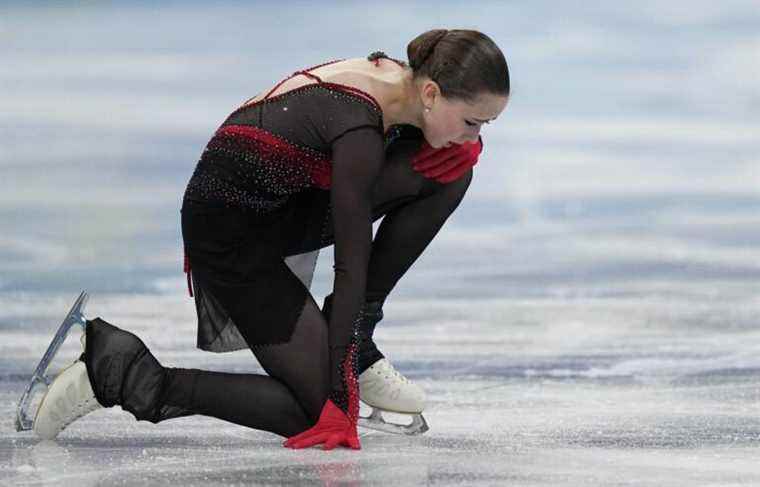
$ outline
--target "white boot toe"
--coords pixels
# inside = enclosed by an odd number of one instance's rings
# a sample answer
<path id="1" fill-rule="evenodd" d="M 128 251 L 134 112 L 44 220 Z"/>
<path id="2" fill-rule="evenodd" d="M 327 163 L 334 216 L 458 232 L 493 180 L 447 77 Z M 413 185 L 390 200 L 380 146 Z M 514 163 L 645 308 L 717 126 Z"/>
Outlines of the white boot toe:
<path id="1" fill-rule="evenodd" d="M 81 361 L 77 361 L 65 369 L 53 380 L 41 402 L 34 419 L 33 428 L 36 434 L 43 439 L 53 439 L 70 423 L 91 412 L 102 407 L 97 401 L 90 383 L 85 364 Z"/>
<path id="2" fill-rule="evenodd" d="M 420 413 L 424 410 L 426 398 L 424 390 L 398 372 L 387 359 L 380 359 L 359 376 L 360 394 L 362 401 L 371 406 L 388 411 L 403 413 Z"/>

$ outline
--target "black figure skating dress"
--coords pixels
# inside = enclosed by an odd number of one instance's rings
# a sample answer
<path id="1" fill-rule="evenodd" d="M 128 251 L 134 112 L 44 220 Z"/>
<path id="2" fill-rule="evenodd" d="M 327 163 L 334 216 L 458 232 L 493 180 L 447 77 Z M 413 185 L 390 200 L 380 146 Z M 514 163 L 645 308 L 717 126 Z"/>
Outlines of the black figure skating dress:
<path id="1" fill-rule="evenodd" d="M 271 97 L 278 84 L 262 100 L 242 106 L 225 120 L 209 142 L 188 185 L 182 209 L 182 227 L 186 256 L 195 286 L 198 321 L 198 346 L 205 350 L 222 351 L 288 342 L 309 295 L 307 277 L 297 275 L 285 259 L 290 256 L 301 255 L 300 267 L 311 273 L 318 249 L 335 242 L 335 282 L 329 328 L 331 364 L 344 392 L 355 391 L 356 374 L 350 370 L 357 346 L 356 325 L 361 319 L 372 239 L 372 188 L 385 159 L 384 150 L 391 137 L 386 137 L 381 108 L 372 96 L 351 86 L 325 82 L 308 71 L 317 67 L 295 73 L 317 81 Z"/>
<path id="2" fill-rule="evenodd" d="M 397 131 L 384 132 L 381 108 L 373 97 L 352 87 L 322 81 L 309 70 L 296 72 L 318 81 L 238 108 L 224 121 L 206 147 L 184 194 L 182 228 L 186 255 L 192 273 L 199 321 L 198 347 L 212 351 L 225 351 L 288 341 L 306 298 L 316 250 L 336 242 L 333 220 L 339 220 L 341 243 L 337 246 L 335 291 L 339 301 L 333 304 L 332 326 L 344 329 L 347 337 L 363 302 L 367 263 L 371 244 L 371 185 L 384 160 L 384 149 Z M 297 276 L 286 262 L 286 257 L 300 255 L 301 275 Z M 333 167 L 337 157 L 339 168 Z"/>
<path id="3" fill-rule="evenodd" d="M 182 205 L 182 231 L 189 283 L 194 291 L 198 320 L 198 347 L 215 353 L 250 348 L 268 375 L 230 373 L 163 367 L 138 338 L 99 319 L 88 322 L 84 360 L 98 401 L 104 406 L 121 405 L 140 419 L 155 422 L 198 413 L 290 437 L 315 423 L 328 397 L 355 423 L 358 412 L 357 355 L 366 339 L 357 336 L 367 301 L 381 302 L 427 246 L 463 198 L 473 172 L 450 184 L 440 184 L 414 171 L 409 161 L 423 143 L 422 132 L 411 126 L 384 127 L 382 109 L 372 96 L 351 86 L 324 82 L 309 70 L 295 72 L 316 81 L 271 97 L 278 84 L 262 100 L 243 105 L 228 116 L 208 143 L 187 186 Z M 329 316 L 313 301 L 309 288 L 318 249 L 335 244 L 335 277 Z M 385 216 L 373 241 L 372 222 Z"/>

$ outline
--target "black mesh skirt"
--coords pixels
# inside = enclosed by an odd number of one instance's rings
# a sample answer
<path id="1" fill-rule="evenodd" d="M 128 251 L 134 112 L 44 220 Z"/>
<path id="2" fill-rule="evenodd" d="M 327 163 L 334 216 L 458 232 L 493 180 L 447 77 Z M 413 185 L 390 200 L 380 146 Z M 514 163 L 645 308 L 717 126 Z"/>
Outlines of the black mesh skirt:
<path id="1" fill-rule="evenodd" d="M 181 212 L 184 247 L 191 273 L 198 319 L 198 348 L 215 352 L 233 351 L 258 345 L 282 343 L 290 339 L 297 320 L 309 295 L 309 289 L 319 248 L 333 243 L 329 206 L 329 191 L 312 189 L 291 196 L 282 207 L 263 215 L 245 209 L 185 199 Z"/>

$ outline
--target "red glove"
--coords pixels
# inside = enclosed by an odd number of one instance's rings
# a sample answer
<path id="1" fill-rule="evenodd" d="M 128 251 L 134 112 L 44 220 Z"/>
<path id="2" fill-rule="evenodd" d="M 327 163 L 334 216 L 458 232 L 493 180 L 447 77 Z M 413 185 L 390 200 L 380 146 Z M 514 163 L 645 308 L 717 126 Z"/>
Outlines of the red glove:
<path id="1" fill-rule="evenodd" d="M 287 439 L 282 445 L 286 447 L 297 449 L 310 447 L 322 443 L 324 450 L 330 450 L 339 444 L 356 450 L 361 448 L 357 432 L 356 423 L 349 420 L 348 416 L 328 398 L 323 408 L 316 425 L 305 431 Z"/>
<path id="2" fill-rule="evenodd" d="M 479 155 L 484 145 L 480 136 L 477 142 L 467 142 L 463 144 L 453 144 L 449 147 L 434 149 L 424 140 L 420 150 L 412 160 L 413 168 L 427 177 L 442 183 L 449 183 L 459 178 L 472 167 L 477 164 Z"/>

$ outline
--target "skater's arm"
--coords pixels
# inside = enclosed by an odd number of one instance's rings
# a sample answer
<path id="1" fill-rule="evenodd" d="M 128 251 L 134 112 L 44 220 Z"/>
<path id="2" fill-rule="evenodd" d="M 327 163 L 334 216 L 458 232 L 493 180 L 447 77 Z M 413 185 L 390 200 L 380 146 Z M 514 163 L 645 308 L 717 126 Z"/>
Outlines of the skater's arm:
<path id="1" fill-rule="evenodd" d="M 331 392 L 324 405 L 317 423 L 307 430 L 286 440 L 284 447 L 305 448 L 321 443 L 326 450 L 341 445 L 355 449 L 360 449 L 357 427 L 359 412 L 359 400 L 358 379 L 355 374 L 356 354 L 355 331 L 365 299 L 367 272 L 372 241 L 372 190 L 384 160 L 384 144 L 381 121 L 378 113 L 365 108 L 352 114 L 341 111 L 342 123 L 324 125 L 332 151 L 332 176 L 330 198 L 334 230 L 335 277 L 333 291 L 333 306 L 329 321 L 328 339 L 330 358 Z"/>
<path id="2" fill-rule="evenodd" d="M 384 160 L 383 138 L 378 126 L 365 126 L 345 133 L 333 142 L 333 160 L 331 202 L 335 237 L 333 305 L 329 326 L 329 343 L 330 347 L 333 390 L 339 395 L 347 395 L 349 386 L 344 365 L 354 332 L 353 328 L 357 321 L 365 299 L 366 279 L 372 239 L 372 189 Z"/>

